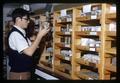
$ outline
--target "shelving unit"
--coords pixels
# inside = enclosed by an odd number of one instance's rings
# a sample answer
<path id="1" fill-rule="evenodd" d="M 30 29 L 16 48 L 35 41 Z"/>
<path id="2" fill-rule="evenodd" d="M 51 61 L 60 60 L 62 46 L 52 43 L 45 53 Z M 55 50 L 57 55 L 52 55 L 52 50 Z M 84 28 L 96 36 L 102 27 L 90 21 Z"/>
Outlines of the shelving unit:
<path id="1" fill-rule="evenodd" d="M 42 68 L 62 77 L 67 79 L 78 80 L 111 80 L 116 79 L 116 29 L 112 27 L 116 25 L 116 13 L 117 12 L 111 12 L 110 7 L 113 11 L 114 11 L 115 6 L 111 8 L 112 5 L 113 4 L 101 3 L 94 3 L 90 4 L 86 3 L 87 4 L 82 4 L 75 6 L 67 8 L 58 8 L 58 10 L 55 10 L 53 14 L 53 18 L 51 23 L 53 23 L 53 40 L 49 43 L 46 45 L 45 41 L 45 46 L 41 57 L 39 62 L 38 67 L 42 67 Z M 53 51 L 48 53 L 47 48 L 51 47 L 52 45 Z M 45 18 L 43 14 L 42 18 Z M 87 8 L 86 12 L 85 8 Z M 65 6 L 65 4 L 62 5 Z M 41 18 L 39 19 L 42 20 Z"/>
<path id="2" fill-rule="evenodd" d="M 57 72 L 68 75 L 67 76 L 67 77 L 71 79 L 88 80 L 96 80 L 101 79 L 99 80 L 110 79 L 115 79 L 116 70 L 116 66 L 112 64 L 112 58 L 114 61 L 116 57 L 116 48 L 115 43 L 116 39 L 116 32 L 114 31 L 109 31 L 108 28 L 109 27 L 108 24 L 110 24 L 112 22 L 116 22 L 116 13 L 111 13 L 105 12 L 110 10 L 110 4 L 104 3 L 94 3 L 92 4 L 81 4 L 80 6 L 74 7 L 58 10 L 54 12 L 54 25 L 55 29 L 54 34 L 54 66 L 53 68 L 56 73 L 57 70 Z M 69 61 L 71 66 L 70 74 L 69 75 L 65 72 L 64 73 L 65 68 L 61 62 L 64 61 Z M 72 21 L 68 22 L 66 21 L 65 16 L 61 16 L 61 12 L 63 12 L 63 11 L 67 13 L 68 11 L 72 11 L 71 16 L 72 14 Z M 67 57 L 67 59 L 65 59 L 66 56 L 61 54 L 61 49 L 71 50 L 71 56 Z M 72 24 L 71 32 L 66 32 L 62 31 L 62 27 L 66 27 L 64 26 L 68 24 Z M 62 42 L 63 40 L 67 36 L 72 38 L 71 43 L 68 45 L 64 45 L 66 44 Z M 85 8 L 90 7 L 90 11 L 85 10 L 84 12 Z M 115 46 L 111 48 L 112 45 L 114 45 Z M 64 77 L 66 77 L 65 75 L 61 75 Z M 113 78 L 110 77 L 114 76 L 113 77 Z M 61 20 L 62 18 L 62 22 Z"/>

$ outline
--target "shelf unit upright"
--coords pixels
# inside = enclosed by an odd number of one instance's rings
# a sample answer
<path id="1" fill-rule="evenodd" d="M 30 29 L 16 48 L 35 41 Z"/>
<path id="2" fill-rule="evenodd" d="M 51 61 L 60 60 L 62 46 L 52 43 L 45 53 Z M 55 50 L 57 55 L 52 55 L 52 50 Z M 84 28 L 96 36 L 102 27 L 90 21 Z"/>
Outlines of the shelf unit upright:
<path id="1" fill-rule="evenodd" d="M 41 24 L 41 23 L 45 22 L 49 22 L 50 23 L 50 27 L 52 28 L 50 32 L 43 38 L 42 39 L 42 40 L 39 45 L 40 47 L 39 51 L 40 49 L 40 57 L 41 55 L 38 65 L 38 67 L 40 67 L 51 72 L 53 71 L 53 64 L 52 66 L 53 62 L 52 64 L 53 49 L 53 13 L 49 13 L 49 18 L 46 17 L 45 13 L 41 13 L 43 14 L 38 14 L 31 17 L 32 19 L 32 21 L 33 19 L 35 23 L 37 21 L 35 21 L 37 16 L 38 17 L 39 17 L 37 20 L 40 28 Z M 35 30 L 35 33 L 38 33 L 39 28 Z"/>
<path id="2" fill-rule="evenodd" d="M 54 12 L 54 23 L 53 23 L 55 28 L 54 29 L 54 45 L 53 43 L 54 47 L 54 66 L 53 68 L 55 73 L 56 73 L 66 78 L 67 79 L 73 79 L 71 78 L 72 70 L 72 41 L 73 43 L 72 38 L 72 32 L 73 26 L 72 28 L 73 22 L 72 20 L 73 16 L 73 10 L 72 8 L 69 8 L 60 10 Z"/>
<path id="3" fill-rule="evenodd" d="M 103 23 L 105 31 L 104 29 L 105 36 L 103 37 L 105 37 L 104 40 L 105 43 L 104 46 L 105 49 L 103 53 L 105 60 L 105 67 L 104 65 L 105 69 L 104 74 L 104 79 L 109 80 L 115 80 L 116 78 L 116 71 L 117 73 L 116 65 L 116 61 L 117 63 L 116 59 L 117 55 L 116 57 L 116 4 L 104 4 L 105 14 L 105 22 Z"/>

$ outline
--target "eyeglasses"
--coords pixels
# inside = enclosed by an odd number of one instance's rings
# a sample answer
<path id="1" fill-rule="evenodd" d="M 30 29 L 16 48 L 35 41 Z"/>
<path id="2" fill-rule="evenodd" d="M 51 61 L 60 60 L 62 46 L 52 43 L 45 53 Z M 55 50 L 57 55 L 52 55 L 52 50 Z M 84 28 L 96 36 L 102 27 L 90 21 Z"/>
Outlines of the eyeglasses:
<path id="1" fill-rule="evenodd" d="M 27 18 L 21 18 L 27 21 L 31 20 L 28 18 Z"/>

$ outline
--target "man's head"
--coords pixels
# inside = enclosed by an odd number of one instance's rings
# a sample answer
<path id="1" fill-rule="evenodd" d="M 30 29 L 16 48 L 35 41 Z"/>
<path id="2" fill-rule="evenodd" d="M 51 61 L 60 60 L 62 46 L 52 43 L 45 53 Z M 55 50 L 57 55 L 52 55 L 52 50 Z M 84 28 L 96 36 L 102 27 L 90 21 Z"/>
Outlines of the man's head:
<path id="1" fill-rule="evenodd" d="M 12 13 L 12 18 L 15 24 L 22 28 L 27 28 L 29 21 L 29 12 L 21 8 L 19 8 L 15 9 Z"/>

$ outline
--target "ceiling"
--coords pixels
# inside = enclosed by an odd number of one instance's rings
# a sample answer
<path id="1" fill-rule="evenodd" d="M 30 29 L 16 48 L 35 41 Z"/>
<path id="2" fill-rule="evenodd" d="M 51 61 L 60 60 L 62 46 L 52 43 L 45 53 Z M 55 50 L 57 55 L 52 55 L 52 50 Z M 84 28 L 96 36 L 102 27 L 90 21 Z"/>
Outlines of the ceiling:
<path id="1" fill-rule="evenodd" d="M 36 3 L 32 4 L 31 3 L 27 4 L 30 5 L 31 11 L 34 11 L 39 9 L 43 9 L 48 5 L 45 3 Z M 20 4 L 16 3 L 7 3 L 9 4 L 4 4 L 3 8 L 4 6 L 4 8 L 8 8 L 11 9 L 9 8 L 13 9 L 21 7 L 23 4 L 21 2 Z"/>
<path id="2" fill-rule="evenodd" d="M 57 4 L 59 3 L 27 3 L 29 6 L 30 4 L 31 12 L 34 12 L 38 10 L 38 11 L 41 10 L 48 11 L 52 12 L 53 10 L 54 5 L 58 5 L 61 3 Z M 20 7 L 24 4 L 27 4 L 25 3 L 7 3 L 3 5 L 3 19 L 4 21 L 9 20 L 12 18 L 10 17 L 12 12 L 15 8 L 19 8 Z"/>

